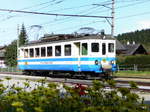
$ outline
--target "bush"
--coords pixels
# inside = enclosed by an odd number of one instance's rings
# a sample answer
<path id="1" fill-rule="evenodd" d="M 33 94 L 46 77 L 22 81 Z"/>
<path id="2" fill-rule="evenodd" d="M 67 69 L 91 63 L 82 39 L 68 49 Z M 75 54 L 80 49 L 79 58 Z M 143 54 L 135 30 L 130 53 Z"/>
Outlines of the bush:
<path id="1" fill-rule="evenodd" d="M 0 87 L 0 112 L 148 112 L 148 106 L 144 104 L 143 105 L 143 100 L 140 99 L 138 95 L 132 92 L 131 89 L 125 88 L 123 88 L 115 89 L 115 82 L 113 81 L 107 81 L 109 82 L 103 81 L 104 82 L 98 81 L 93 81 L 93 86 L 87 87 L 83 86 L 79 84 L 74 87 L 70 87 L 63 85 L 58 86 L 58 84 L 52 83 L 48 83 L 45 87 L 45 83 L 42 79 L 42 83 L 39 83 L 35 89 L 28 91 L 26 90 L 31 87 L 27 84 L 31 82 L 28 82 L 24 83 L 24 88 L 16 87 L 13 85 L 10 90 L 10 91 L 5 92 L 7 88 L 2 85 Z M 106 90 L 105 87 L 109 85 L 110 89 L 111 90 Z M 132 86 L 134 85 L 135 86 L 132 81 Z"/>
<path id="2" fill-rule="evenodd" d="M 150 71 L 150 55 L 137 55 L 135 56 L 118 56 L 117 59 L 117 63 L 119 66 L 120 67 L 125 68 L 123 69 L 127 68 L 125 69 L 131 69 L 129 68 L 136 69 L 134 68 L 136 65 L 137 70 L 142 71 Z"/>
<path id="3" fill-rule="evenodd" d="M 137 55 L 133 56 L 118 56 L 117 59 L 117 64 L 123 64 L 127 65 L 136 64 L 143 65 L 150 64 L 150 55 Z"/>

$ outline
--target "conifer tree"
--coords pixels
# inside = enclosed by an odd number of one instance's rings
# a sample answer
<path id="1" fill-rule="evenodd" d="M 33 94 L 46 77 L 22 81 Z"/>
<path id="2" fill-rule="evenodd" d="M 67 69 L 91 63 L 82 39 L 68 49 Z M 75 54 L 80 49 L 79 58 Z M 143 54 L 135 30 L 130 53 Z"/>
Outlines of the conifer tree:
<path id="1" fill-rule="evenodd" d="M 19 46 L 23 45 L 28 42 L 28 38 L 24 24 L 22 24 L 21 30 L 19 36 Z"/>
<path id="2" fill-rule="evenodd" d="M 6 48 L 5 57 L 5 61 L 7 66 L 15 67 L 17 64 L 17 40 L 15 40 L 10 43 L 12 44 L 9 44 Z M 19 46 L 23 45 L 28 42 L 26 31 L 24 24 L 22 24 L 21 30 L 19 36 L 18 35 L 19 39 Z"/>

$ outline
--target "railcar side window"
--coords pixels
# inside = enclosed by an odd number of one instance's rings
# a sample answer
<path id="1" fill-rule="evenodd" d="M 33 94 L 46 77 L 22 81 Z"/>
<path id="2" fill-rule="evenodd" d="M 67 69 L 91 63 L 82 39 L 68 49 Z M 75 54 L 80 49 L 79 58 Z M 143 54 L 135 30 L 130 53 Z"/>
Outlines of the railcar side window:
<path id="1" fill-rule="evenodd" d="M 35 57 L 39 57 L 40 55 L 40 49 L 39 48 L 35 48 Z"/>
<path id="2" fill-rule="evenodd" d="M 114 43 L 109 43 L 108 46 L 108 52 L 112 52 L 110 53 L 114 52 Z"/>
<path id="3" fill-rule="evenodd" d="M 23 48 L 18 50 L 18 54 L 19 58 L 22 57 L 22 53 L 24 53 L 24 49 Z"/>
<path id="4" fill-rule="evenodd" d="M 102 43 L 102 55 L 105 55 L 106 53 L 106 43 Z"/>
<path id="5" fill-rule="evenodd" d="M 71 56 L 71 45 L 66 45 L 65 44 L 64 51 L 65 56 Z"/>
<path id="6" fill-rule="evenodd" d="M 55 46 L 55 56 L 61 56 L 61 46 Z"/>
<path id="7" fill-rule="evenodd" d="M 45 57 L 46 55 L 46 51 L 45 47 L 41 47 L 41 57 Z"/>
<path id="8" fill-rule="evenodd" d="M 87 43 L 82 43 L 82 55 L 87 55 L 88 53 L 88 48 Z"/>
<path id="9" fill-rule="evenodd" d="M 94 52 L 99 52 L 99 43 L 92 43 L 91 46 L 91 51 Z"/>
<path id="10" fill-rule="evenodd" d="M 52 56 L 52 47 L 47 47 L 47 56 Z"/>
<path id="11" fill-rule="evenodd" d="M 29 48 L 29 53 L 30 57 L 34 57 L 34 49 L 32 47 L 30 50 Z"/>
<path id="12" fill-rule="evenodd" d="M 25 49 L 24 52 L 24 57 L 27 58 L 28 58 L 28 49 Z"/>

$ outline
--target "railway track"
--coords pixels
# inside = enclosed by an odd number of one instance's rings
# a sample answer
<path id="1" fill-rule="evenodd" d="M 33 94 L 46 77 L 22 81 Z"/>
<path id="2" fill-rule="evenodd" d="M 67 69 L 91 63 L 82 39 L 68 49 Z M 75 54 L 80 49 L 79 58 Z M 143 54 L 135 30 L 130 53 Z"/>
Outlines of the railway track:
<path id="1" fill-rule="evenodd" d="M 115 77 L 114 79 L 116 82 L 116 88 L 125 87 L 129 88 L 130 86 L 129 82 L 132 81 L 136 82 L 138 87 L 139 88 L 135 90 L 137 91 L 150 92 L 150 78 L 134 78 L 132 77 L 128 78 L 130 77 L 127 78 L 123 77 L 125 78 L 118 77 L 120 78 Z M 78 79 L 62 78 L 55 78 L 47 77 L 47 81 L 50 82 L 55 82 L 69 84 L 73 85 L 78 84 L 80 84 L 90 86 L 92 85 L 92 81 L 94 80 L 89 79 L 91 80 Z M 22 79 L 28 79 L 28 78 L 32 80 L 38 80 L 46 77 L 33 76 L 29 76 L 23 75 L 20 73 L 15 73 L 17 72 L 12 73 L 8 72 L 1 72 L 0 74 L 4 74 L 0 76 L 3 77 L 4 77 L 8 76 L 13 78 Z M 101 80 L 100 78 L 99 80 Z"/>

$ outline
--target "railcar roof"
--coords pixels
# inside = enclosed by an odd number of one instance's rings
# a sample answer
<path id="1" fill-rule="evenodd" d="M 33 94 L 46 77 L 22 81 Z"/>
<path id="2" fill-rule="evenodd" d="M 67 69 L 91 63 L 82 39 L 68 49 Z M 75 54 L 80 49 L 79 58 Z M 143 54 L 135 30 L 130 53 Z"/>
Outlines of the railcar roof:
<path id="1" fill-rule="evenodd" d="M 32 41 L 27 44 L 23 46 L 20 47 L 23 47 L 35 45 L 40 45 L 50 43 L 55 43 L 64 42 L 73 41 L 82 40 L 91 39 L 95 39 L 110 40 L 115 40 L 113 37 L 112 39 L 110 35 L 104 35 L 106 36 L 102 35 L 79 35 L 77 36 L 68 34 L 64 35 L 58 34 L 60 35 L 50 35 L 42 37 L 40 40 L 36 41 Z"/>

